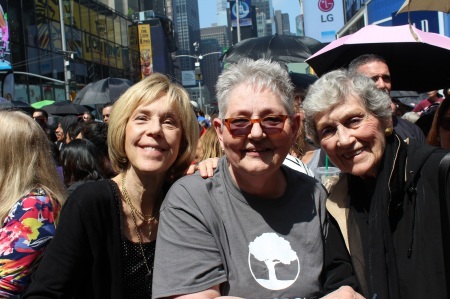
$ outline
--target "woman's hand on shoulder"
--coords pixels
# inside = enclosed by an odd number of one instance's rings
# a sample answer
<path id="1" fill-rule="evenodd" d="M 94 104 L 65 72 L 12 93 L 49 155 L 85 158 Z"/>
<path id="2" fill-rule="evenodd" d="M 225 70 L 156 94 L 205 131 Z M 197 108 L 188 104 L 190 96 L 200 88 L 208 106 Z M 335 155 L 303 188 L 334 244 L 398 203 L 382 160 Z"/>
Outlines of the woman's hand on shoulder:
<path id="1" fill-rule="evenodd" d="M 193 174 L 195 171 L 199 170 L 202 177 L 205 178 L 213 177 L 214 170 L 217 168 L 217 163 L 218 165 L 219 158 L 210 158 L 205 160 L 204 160 L 194 164 L 190 165 L 189 169 L 188 169 L 186 174 L 189 175 Z"/>

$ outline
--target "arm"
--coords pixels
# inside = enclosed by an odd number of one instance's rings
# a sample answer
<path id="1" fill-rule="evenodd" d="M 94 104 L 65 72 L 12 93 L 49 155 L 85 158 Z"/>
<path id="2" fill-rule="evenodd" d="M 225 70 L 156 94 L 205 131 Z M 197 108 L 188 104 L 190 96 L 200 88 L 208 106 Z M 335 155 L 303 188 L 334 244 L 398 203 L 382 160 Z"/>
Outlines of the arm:
<path id="1" fill-rule="evenodd" d="M 332 216 L 328 214 L 329 219 L 328 224 L 328 231 L 325 243 L 325 253 L 324 268 L 322 273 L 323 285 L 323 290 L 326 295 L 334 290 L 338 290 L 342 286 L 349 286 L 355 289 L 359 288 L 353 269 L 350 256 L 348 252 L 342 235 L 338 228 L 338 225 L 336 221 Z"/>
<path id="2" fill-rule="evenodd" d="M 53 236 L 55 231 L 55 220 L 59 211 L 59 205 L 54 203 L 46 194 L 31 193 L 25 197 L 20 199 L 11 210 L 6 219 L 3 226 L 0 231 L 0 294 L 20 294 L 30 281 L 31 274 L 35 269 L 39 260 Z"/>
<path id="3" fill-rule="evenodd" d="M 201 292 L 196 293 L 170 297 L 170 299 L 207 299 L 212 298 L 231 299 L 243 299 L 239 297 L 227 296 L 220 296 L 219 285 L 217 285 L 213 287 Z"/>
<path id="4" fill-rule="evenodd" d="M 57 230 L 54 238 L 48 247 L 46 252 L 36 272 L 33 274 L 31 283 L 23 298 L 63 298 L 69 294 L 73 294 L 76 290 L 76 286 L 83 288 L 89 288 L 89 284 L 79 285 L 80 281 L 90 272 L 89 266 L 90 254 L 87 249 L 88 245 L 87 235 L 83 227 L 82 212 L 80 208 L 80 201 L 76 198 L 77 192 L 76 190 L 67 201 L 63 208 Z"/>

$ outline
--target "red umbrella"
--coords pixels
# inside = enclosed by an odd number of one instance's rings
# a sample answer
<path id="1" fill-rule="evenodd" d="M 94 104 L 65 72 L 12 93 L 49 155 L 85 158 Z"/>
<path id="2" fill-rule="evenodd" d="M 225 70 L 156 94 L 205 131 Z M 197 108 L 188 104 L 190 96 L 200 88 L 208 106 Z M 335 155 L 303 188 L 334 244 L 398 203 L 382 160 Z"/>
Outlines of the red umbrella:
<path id="1" fill-rule="evenodd" d="M 443 88 L 450 85 L 450 38 L 434 33 L 424 32 L 408 25 L 400 26 L 385 26 L 369 25 L 352 34 L 337 39 L 310 57 L 306 61 L 319 76 L 331 70 L 347 67 L 354 58 L 364 54 L 376 54 L 382 56 L 387 62 L 391 73 L 393 89 L 400 90 L 428 91 Z"/>

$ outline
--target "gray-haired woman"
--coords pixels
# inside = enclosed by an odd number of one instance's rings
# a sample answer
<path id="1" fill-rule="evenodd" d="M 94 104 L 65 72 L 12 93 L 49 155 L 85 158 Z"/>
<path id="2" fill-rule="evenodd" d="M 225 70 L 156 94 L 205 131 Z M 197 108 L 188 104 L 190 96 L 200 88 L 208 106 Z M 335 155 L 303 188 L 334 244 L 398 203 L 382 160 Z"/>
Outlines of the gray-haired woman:
<path id="1" fill-rule="evenodd" d="M 341 69 L 326 74 L 312 85 L 303 105 L 306 116 L 306 131 L 326 152 L 333 163 L 345 174 L 331 192 L 327 205 L 329 212 L 338 220 L 340 228 L 347 244 L 363 295 L 368 298 L 373 298 L 376 294 L 378 298 L 448 298 L 446 278 L 450 273 L 450 269 L 445 267 L 444 261 L 449 258 L 450 251 L 443 251 L 443 239 L 450 237 L 444 235 L 443 229 L 449 230 L 448 224 L 443 226 L 442 217 L 449 217 L 445 211 L 440 211 L 438 176 L 439 163 L 447 151 L 412 141 L 407 145 L 393 132 L 389 96 L 377 88 L 371 79 L 358 75 L 352 75 Z M 450 199 L 447 194 L 447 204 Z"/>

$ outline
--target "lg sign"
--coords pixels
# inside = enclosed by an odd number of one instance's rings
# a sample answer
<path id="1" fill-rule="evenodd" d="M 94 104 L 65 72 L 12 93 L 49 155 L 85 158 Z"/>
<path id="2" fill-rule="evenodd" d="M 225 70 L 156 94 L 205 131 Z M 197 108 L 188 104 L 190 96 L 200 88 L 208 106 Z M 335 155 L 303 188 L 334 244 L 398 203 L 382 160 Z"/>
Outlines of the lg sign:
<path id="1" fill-rule="evenodd" d="M 326 12 L 327 12 L 333 9 L 334 5 L 334 0 L 319 0 L 318 2 L 318 6 L 321 11 Z"/>

